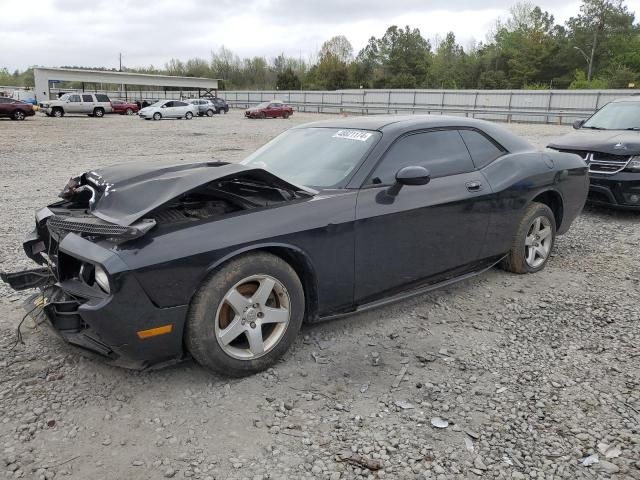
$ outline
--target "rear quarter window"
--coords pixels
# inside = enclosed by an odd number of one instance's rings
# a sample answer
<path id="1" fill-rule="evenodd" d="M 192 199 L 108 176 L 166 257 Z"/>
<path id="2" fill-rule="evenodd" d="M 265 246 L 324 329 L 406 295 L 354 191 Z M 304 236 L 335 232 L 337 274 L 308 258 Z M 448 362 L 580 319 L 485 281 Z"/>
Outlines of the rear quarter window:
<path id="1" fill-rule="evenodd" d="M 110 102 L 110 100 L 108 96 L 104 94 L 96 94 L 96 100 L 99 102 Z"/>
<path id="2" fill-rule="evenodd" d="M 485 135 L 475 130 L 459 130 L 460 133 L 468 149 L 476 168 L 480 169 L 487 165 L 506 153 L 506 151 L 495 143 Z"/>

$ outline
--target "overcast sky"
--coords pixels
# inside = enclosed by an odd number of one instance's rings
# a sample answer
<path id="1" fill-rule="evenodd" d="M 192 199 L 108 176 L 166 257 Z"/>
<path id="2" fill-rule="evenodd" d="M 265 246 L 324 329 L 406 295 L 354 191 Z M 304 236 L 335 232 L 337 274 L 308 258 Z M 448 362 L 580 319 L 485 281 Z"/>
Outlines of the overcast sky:
<path id="1" fill-rule="evenodd" d="M 162 66 L 172 57 L 183 59 L 198 56 L 209 59 L 211 51 L 224 45 L 242 57 L 256 55 L 271 58 L 283 52 L 287 55 L 307 59 L 319 49 L 323 41 L 334 35 L 343 34 L 350 40 L 356 52 L 365 45 L 370 36 L 381 37 L 389 25 L 418 27 L 427 39 L 453 31 L 464 47 L 474 40 L 483 41 L 497 17 L 506 17 L 513 1 L 499 0 L 190 0 L 0 0 L 0 66 L 23 69 L 31 65 L 52 66 L 68 65 L 118 67 L 118 53 L 122 52 L 124 66 Z M 578 13 L 579 1 L 539 0 L 536 4 L 549 11 L 561 22 Z M 640 0 L 626 0 L 630 11 L 640 12 Z"/>

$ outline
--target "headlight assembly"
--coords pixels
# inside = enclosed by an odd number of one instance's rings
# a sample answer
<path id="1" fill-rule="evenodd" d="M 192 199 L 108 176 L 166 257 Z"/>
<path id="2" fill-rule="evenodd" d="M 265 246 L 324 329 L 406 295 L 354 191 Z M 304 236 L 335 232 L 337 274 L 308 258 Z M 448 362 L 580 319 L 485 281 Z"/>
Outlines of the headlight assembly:
<path id="1" fill-rule="evenodd" d="M 630 160 L 625 169 L 626 170 L 634 172 L 640 172 L 640 156 L 632 156 Z"/>
<path id="2" fill-rule="evenodd" d="M 106 293 L 109 294 L 110 292 L 110 287 L 109 278 L 107 274 L 101 266 L 95 264 L 94 276 L 96 284 Z"/>

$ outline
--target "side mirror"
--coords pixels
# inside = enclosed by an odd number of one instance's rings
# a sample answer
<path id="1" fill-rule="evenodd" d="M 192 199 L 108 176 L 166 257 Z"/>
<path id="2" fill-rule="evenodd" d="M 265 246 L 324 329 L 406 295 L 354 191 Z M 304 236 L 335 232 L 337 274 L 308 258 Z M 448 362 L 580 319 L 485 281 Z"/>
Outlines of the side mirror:
<path id="1" fill-rule="evenodd" d="M 580 119 L 573 122 L 573 128 L 576 129 L 576 130 L 581 128 L 582 126 L 586 121 L 585 119 Z"/>
<path id="2" fill-rule="evenodd" d="M 421 185 L 425 185 L 429 183 L 431 179 L 429 171 L 425 168 L 421 166 L 409 166 L 401 169 L 397 172 L 395 177 L 396 181 L 387 191 L 387 194 L 391 196 L 397 196 L 403 186 L 407 185 L 412 186 Z"/>
<path id="3" fill-rule="evenodd" d="M 166 105 L 162 105 L 161 108 L 166 108 Z"/>

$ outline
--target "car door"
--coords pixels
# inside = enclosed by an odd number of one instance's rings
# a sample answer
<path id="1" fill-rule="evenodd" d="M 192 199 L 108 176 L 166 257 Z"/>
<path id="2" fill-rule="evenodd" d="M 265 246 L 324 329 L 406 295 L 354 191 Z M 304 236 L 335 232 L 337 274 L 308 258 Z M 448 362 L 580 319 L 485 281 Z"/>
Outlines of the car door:
<path id="1" fill-rule="evenodd" d="M 93 113 L 93 112 L 95 105 L 95 103 L 93 95 L 89 94 L 82 94 L 81 97 L 82 101 L 80 107 L 80 111 L 83 113 L 88 113 L 86 114 Z"/>
<path id="2" fill-rule="evenodd" d="M 169 118 L 173 118 L 176 116 L 174 104 L 177 102 L 173 101 L 167 101 L 161 108 L 161 113 L 163 117 Z"/>
<path id="3" fill-rule="evenodd" d="M 179 101 L 174 101 L 174 115 L 177 119 L 178 118 L 184 117 L 187 111 L 191 111 L 191 110 L 193 106 L 192 106 L 185 102 Z M 196 107 L 195 111 L 197 111 L 197 105 Z"/>
<path id="4" fill-rule="evenodd" d="M 72 113 L 82 113 L 82 100 L 80 94 L 73 94 L 68 97 L 66 104 L 65 102 L 64 108 L 65 112 Z"/>
<path id="5" fill-rule="evenodd" d="M 9 116 L 13 114 L 12 100 L 8 98 L 0 98 L 0 117 L 3 116 Z"/>
<path id="6" fill-rule="evenodd" d="M 401 289 L 410 287 L 428 279 L 436 281 L 468 268 L 479 259 L 489 223 L 485 201 L 490 201 L 490 188 L 483 176 L 475 167 L 459 132 L 454 129 L 438 129 L 426 131 L 412 132 L 397 139 L 383 156 L 358 194 L 355 233 L 355 267 L 356 273 L 355 300 L 357 304 L 363 304 Z M 423 166 L 430 172 L 431 180 L 427 185 L 404 186 L 395 197 L 387 195 L 388 187 L 394 183 L 396 171 L 407 166 Z"/>

